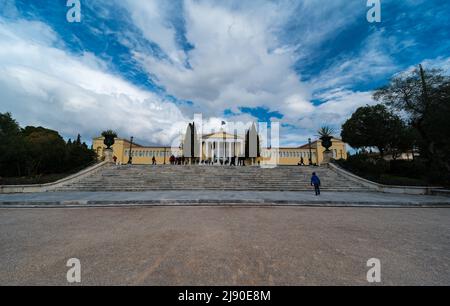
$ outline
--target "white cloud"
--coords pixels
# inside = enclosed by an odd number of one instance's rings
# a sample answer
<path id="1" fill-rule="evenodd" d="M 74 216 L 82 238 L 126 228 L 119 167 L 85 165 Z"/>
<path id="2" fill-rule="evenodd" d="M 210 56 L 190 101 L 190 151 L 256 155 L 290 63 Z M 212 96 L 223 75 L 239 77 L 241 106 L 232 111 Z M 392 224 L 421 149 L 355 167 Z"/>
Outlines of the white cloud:
<path id="1" fill-rule="evenodd" d="M 450 73 L 450 57 L 437 57 L 439 58 L 425 60 L 421 63 L 422 65 L 425 69 L 435 69 L 442 70 L 444 74 L 449 75 Z M 414 65 L 416 66 L 412 66 L 406 71 L 410 71 L 418 68 L 418 65 Z"/>
<path id="2" fill-rule="evenodd" d="M 176 106 L 147 91 L 143 90 L 108 72 L 106 64 L 88 52 L 78 57 L 65 52 L 63 44 L 49 27 L 40 22 L 22 21 L 0 23 L 0 111 L 17 111 L 18 120 L 27 124 L 41 124 L 61 130 L 68 136 L 79 131 L 92 137 L 104 128 L 115 128 L 127 136 L 133 135 L 148 142 L 167 143 L 182 130 L 195 112 L 203 112 L 206 130 L 216 129 L 220 126 L 225 108 L 239 114 L 232 119 L 249 123 L 253 118 L 249 115 L 240 113 L 239 107 L 266 107 L 271 111 L 277 111 L 285 115 L 281 122 L 289 124 L 290 128 L 282 129 L 282 145 L 298 144 L 315 135 L 318 127 L 326 123 L 338 127 L 360 106 L 374 103 L 369 92 L 355 92 L 348 89 L 350 85 L 393 73 L 399 69 L 391 55 L 416 43 L 410 38 L 398 41 L 380 29 L 361 43 L 361 51 L 338 59 L 310 81 L 304 82 L 292 66 L 307 65 L 316 60 L 315 53 L 322 44 L 359 18 L 365 18 L 366 6 L 356 1 L 333 1 L 326 4 L 318 0 L 290 1 L 220 1 L 186 0 L 178 13 L 184 18 L 187 39 L 195 48 L 187 53 L 177 44 L 177 30 L 172 22 L 173 6 L 166 0 L 144 1 L 114 1 L 130 13 L 131 21 L 139 28 L 146 39 L 157 44 L 169 58 L 161 60 L 140 45 L 141 39 L 134 30 L 113 31 L 119 41 L 131 48 L 134 56 L 167 92 L 179 99 L 194 101 L 194 106 Z M 425 63 L 449 67 L 448 60 L 443 58 Z M 317 107 L 311 103 L 312 98 L 327 101 Z M 100 12 L 101 18 L 107 18 L 111 5 Z M 94 29 L 100 35 L 109 29 Z M 191 68 L 185 68 L 186 60 Z"/>
<path id="3" fill-rule="evenodd" d="M 185 58 L 184 52 L 179 49 L 176 42 L 175 37 L 176 32 L 174 28 L 168 21 L 168 13 L 167 9 L 168 1 L 166 0 L 139 1 L 133 0 L 126 0 L 124 1 L 117 1 L 118 5 L 124 6 L 130 13 L 132 19 L 135 24 L 142 32 L 145 38 L 157 44 L 166 54 L 169 58 L 177 64 L 180 64 L 184 62 Z"/>
<path id="4" fill-rule="evenodd" d="M 207 116 L 221 115 L 225 108 L 239 114 L 239 107 L 266 107 L 272 111 L 277 111 L 285 115 L 281 122 L 290 124 L 296 131 L 285 128 L 282 137 L 282 144 L 292 144 L 292 139 L 297 138 L 297 143 L 304 141 L 305 136 L 314 137 L 316 129 L 325 123 L 339 127 L 357 107 L 372 103 L 371 93 L 352 92 L 344 89 L 333 91 L 334 88 L 368 77 L 368 70 L 373 75 L 380 75 L 395 68 L 389 56 L 380 51 L 381 35 L 374 35 L 364 43 L 365 47 L 358 56 L 338 62 L 309 83 L 302 82 L 298 73 L 291 68 L 301 57 L 312 50 L 305 50 L 319 44 L 338 28 L 354 21 L 357 15 L 354 3 L 344 12 L 335 13 L 342 3 L 328 5 L 319 11 L 317 2 L 309 1 L 302 3 L 303 15 L 296 18 L 308 17 L 318 22 L 321 17 L 321 27 L 302 28 L 295 34 L 301 36 L 300 43 L 295 46 L 283 44 L 278 35 L 286 20 L 290 18 L 294 7 L 300 5 L 292 2 L 237 2 L 215 3 L 189 0 L 184 3 L 183 15 L 186 23 L 186 39 L 195 46 L 188 58 L 191 68 L 187 68 L 180 62 L 173 62 L 158 59 L 149 54 L 136 51 L 135 56 L 169 93 L 179 98 L 196 102 L 193 110 L 200 110 Z M 136 24 L 144 31 L 152 32 L 153 23 L 168 23 L 159 17 L 142 20 Z M 328 102 L 316 107 L 311 102 L 313 91 L 325 89 L 325 93 L 320 97 Z M 140 11 L 145 11 L 146 1 L 140 4 Z M 299 52 L 299 48 L 304 48 L 305 52 Z M 155 32 L 161 26 L 155 26 Z M 134 6 L 129 10 L 135 10 Z"/>
<path id="5" fill-rule="evenodd" d="M 97 136 L 103 129 L 112 128 L 118 130 L 122 136 L 134 135 L 147 142 L 156 143 L 169 143 L 185 125 L 187 120 L 175 105 L 164 101 L 155 95 L 140 89 L 118 77 L 107 72 L 104 63 L 91 54 L 86 53 L 81 56 L 74 56 L 56 47 L 61 45 L 56 34 L 44 23 L 22 20 L 8 23 L 0 19 L 0 112 L 11 111 L 22 125 L 41 125 L 61 131 L 65 136 L 75 136 L 80 133 L 86 138 Z"/>
<path id="6" fill-rule="evenodd" d="M 325 89 L 332 90 L 339 87 L 353 85 L 358 82 L 366 82 L 374 78 L 394 73 L 399 68 L 391 57 L 392 49 L 398 48 L 398 42 L 385 38 L 381 30 L 370 35 L 366 38 L 357 54 L 350 55 L 346 58 L 339 58 L 327 69 L 323 71 L 317 76 L 309 82 L 314 90 L 323 90 Z"/>
<path id="7" fill-rule="evenodd" d="M 13 111 L 22 124 L 40 124 L 62 131 L 66 136 L 80 132 L 87 137 L 95 136 L 103 129 L 114 128 L 126 136 L 134 135 L 147 142 L 167 144 L 184 129 L 187 121 L 192 119 L 193 112 L 202 112 L 205 117 L 205 130 L 217 130 L 222 120 L 223 111 L 227 108 L 239 114 L 233 120 L 247 123 L 254 120 L 250 115 L 240 114 L 238 107 L 267 107 L 272 111 L 278 111 L 285 116 L 282 121 L 303 129 L 303 133 L 288 131 L 282 135 L 282 144 L 290 144 L 295 137 L 311 136 L 324 120 L 338 124 L 340 119 L 353 109 L 358 94 L 345 93 L 346 99 L 335 97 L 318 108 L 310 102 L 312 85 L 302 83 L 292 66 L 298 58 L 295 48 L 287 45 L 281 45 L 276 32 L 280 27 L 280 16 L 289 16 L 288 5 L 281 6 L 270 2 L 261 2 L 257 5 L 247 3 L 238 9 L 232 4 L 213 5 L 203 1 L 186 1 L 183 12 L 186 24 L 187 38 L 196 48 L 189 53 L 190 70 L 183 65 L 186 55 L 175 43 L 175 30 L 168 21 L 164 2 L 158 1 L 145 2 L 129 1 L 122 3 L 130 12 L 133 21 L 142 31 L 146 38 L 158 44 L 169 57 L 170 61 L 157 59 L 149 54 L 136 52 L 135 55 L 170 93 L 180 99 L 195 101 L 196 105 L 183 113 L 174 104 L 166 102 L 156 95 L 140 89 L 120 78 L 109 73 L 104 63 L 93 55 L 86 53 L 81 56 L 75 56 L 63 51 L 64 46 L 52 29 L 40 22 L 20 21 L 13 23 L 0 22 L 0 71 L 0 86 L 2 90 L 2 111 Z"/>
<path id="8" fill-rule="evenodd" d="M 181 65 L 157 59 L 148 54 L 136 53 L 136 58 L 142 62 L 150 73 L 155 74 L 160 84 L 166 88 L 168 92 L 179 98 L 194 101 L 197 105 L 208 116 L 220 115 L 226 109 L 230 108 L 237 113 L 240 106 L 250 107 L 265 106 L 274 111 L 280 111 L 288 117 L 294 117 L 308 112 L 312 106 L 309 102 L 309 91 L 300 81 L 298 75 L 290 68 L 295 62 L 294 50 L 285 50 L 281 52 L 270 52 L 277 48 L 277 39 L 272 31 L 279 21 L 271 14 L 277 9 L 272 3 L 266 3 L 262 8 L 252 7 L 252 10 L 235 10 L 225 5 L 213 5 L 209 2 L 199 1 L 186 1 L 184 15 L 186 22 L 187 38 L 196 48 L 188 53 L 192 70 Z M 150 29 L 153 21 L 148 19 L 148 24 L 141 27 Z"/>

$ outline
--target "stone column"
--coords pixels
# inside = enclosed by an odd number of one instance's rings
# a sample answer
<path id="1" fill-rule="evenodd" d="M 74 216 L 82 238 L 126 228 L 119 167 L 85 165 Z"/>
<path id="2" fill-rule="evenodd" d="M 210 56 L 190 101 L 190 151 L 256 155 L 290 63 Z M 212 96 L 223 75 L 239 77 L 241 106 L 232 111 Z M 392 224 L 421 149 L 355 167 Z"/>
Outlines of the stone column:
<path id="1" fill-rule="evenodd" d="M 113 150 L 111 149 L 104 149 L 103 156 L 104 154 L 104 160 L 108 163 L 114 163 L 113 154 Z"/>
<path id="2" fill-rule="evenodd" d="M 320 163 L 321 165 L 325 165 L 330 163 L 333 157 L 333 155 L 332 151 L 324 151 L 323 154 L 323 159 L 321 163 Z"/>

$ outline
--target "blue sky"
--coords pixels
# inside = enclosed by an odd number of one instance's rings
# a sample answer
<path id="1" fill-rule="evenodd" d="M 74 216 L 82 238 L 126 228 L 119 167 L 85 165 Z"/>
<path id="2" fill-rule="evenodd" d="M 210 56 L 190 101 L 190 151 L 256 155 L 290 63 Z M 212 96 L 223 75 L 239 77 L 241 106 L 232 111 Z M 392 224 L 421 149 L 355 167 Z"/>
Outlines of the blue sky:
<path id="1" fill-rule="evenodd" d="M 373 103 L 372 91 L 387 82 L 392 75 L 409 69 L 418 64 L 450 70 L 450 2 L 446 0 L 382 0 L 382 23 L 371 24 L 366 21 L 366 0 L 341 0 L 324 2 L 319 0 L 251 0 L 237 1 L 165 0 L 143 1 L 137 0 L 81 1 L 81 23 L 68 23 L 66 0 L 0 0 L 0 112 L 10 111 L 21 125 L 41 125 L 58 130 L 67 138 L 80 133 L 87 139 L 96 136 L 104 129 L 113 128 L 123 137 L 134 136 L 143 143 L 170 145 L 196 113 L 202 113 L 206 130 L 219 129 L 222 121 L 250 122 L 255 121 L 281 121 L 281 145 L 300 145 L 322 125 L 327 124 L 337 128 L 360 106 Z"/>

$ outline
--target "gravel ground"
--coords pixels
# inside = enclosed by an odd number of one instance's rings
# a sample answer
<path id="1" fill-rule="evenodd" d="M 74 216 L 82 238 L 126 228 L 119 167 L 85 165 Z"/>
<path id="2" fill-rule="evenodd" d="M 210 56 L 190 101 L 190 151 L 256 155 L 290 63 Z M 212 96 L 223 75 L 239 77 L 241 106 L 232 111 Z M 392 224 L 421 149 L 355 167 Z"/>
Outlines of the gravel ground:
<path id="1" fill-rule="evenodd" d="M 450 285 L 450 209 L 396 208 L 334 208 L 282 207 L 249 208 L 229 207 L 142 207 L 136 208 L 19 209 L 0 209 L 0 285 L 66 285 L 66 263 L 69 258 L 77 258 L 81 260 L 82 285 L 366 285 L 367 261 L 370 257 L 381 259 L 382 285 Z"/>

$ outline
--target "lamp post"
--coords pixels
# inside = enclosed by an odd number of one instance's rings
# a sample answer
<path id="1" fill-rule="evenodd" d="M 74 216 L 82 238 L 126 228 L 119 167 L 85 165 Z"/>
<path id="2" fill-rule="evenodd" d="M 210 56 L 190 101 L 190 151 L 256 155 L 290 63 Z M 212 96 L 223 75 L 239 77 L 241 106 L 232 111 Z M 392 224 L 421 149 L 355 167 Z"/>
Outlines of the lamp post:
<path id="1" fill-rule="evenodd" d="M 165 146 L 164 151 L 164 165 L 166 165 L 166 152 L 167 148 Z"/>
<path id="2" fill-rule="evenodd" d="M 180 132 L 180 137 L 181 143 L 179 147 L 181 155 L 180 153 L 179 157 L 180 159 L 183 155 L 184 157 L 184 140 L 185 140 L 183 136 L 182 132 Z"/>
<path id="3" fill-rule="evenodd" d="M 223 153 L 222 151 L 223 157 L 223 164 L 221 165 L 225 166 L 225 161 L 227 157 L 226 154 L 227 154 L 226 149 L 226 139 L 225 128 L 224 130 L 223 126 L 227 124 L 226 123 L 225 121 L 222 121 L 222 132 L 223 134 L 222 133 L 223 139 Z M 219 147 L 220 149 L 220 146 Z"/>
<path id="4" fill-rule="evenodd" d="M 312 163 L 312 153 L 311 142 L 311 138 L 308 138 L 309 148 L 309 164 L 311 167 Z"/>
<path id="5" fill-rule="evenodd" d="M 190 165 L 195 164 L 195 141 L 194 137 L 196 136 L 194 132 L 195 132 L 195 120 L 192 124 L 191 133 L 191 154 Z"/>
<path id="6" fill-rule="evenodd" d="M 237 139 L 237 129 L 235 129 L 234 132 L 234 157 L 236 161 L 237 155 L 236 153 L 237 149 L 236 151 Z"/>
<path id="7" fill-rule="evenodd" d="M 133 141 L 134 137 L 132 136 L 130 140 L 130 143 L 129 156 L 128 164 L 131 165 L 132 163 L 132 149 Z"/>

